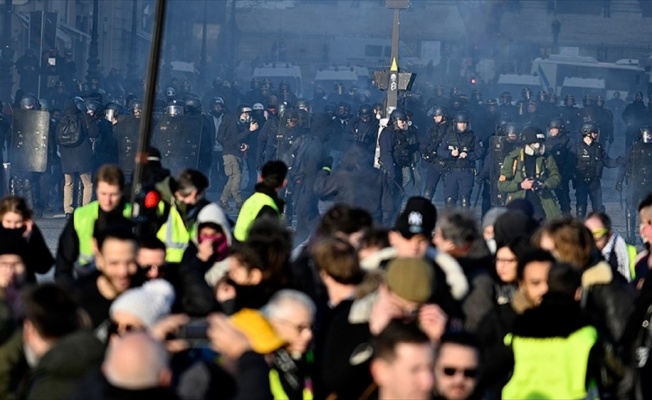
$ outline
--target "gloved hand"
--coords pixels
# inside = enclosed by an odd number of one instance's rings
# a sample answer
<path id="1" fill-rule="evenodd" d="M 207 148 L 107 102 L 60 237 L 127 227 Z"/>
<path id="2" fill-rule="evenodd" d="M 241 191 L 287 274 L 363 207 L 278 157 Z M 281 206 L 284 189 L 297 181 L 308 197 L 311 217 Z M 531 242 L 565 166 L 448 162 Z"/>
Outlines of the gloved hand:
<path id="1" fill-rule="evenodd" d="M 327 169 L 329 172 L 332 168 L 333 162 L 333 157 L 329 156 L 330 157 L 326 157 L 322 162 L 322 169 Z"/>
<path id="2" fill-rule="evenodd" d="M 622 182 L 617 182 L 615 188 L 615 190 L 620 192 L 623 189 Z"/>

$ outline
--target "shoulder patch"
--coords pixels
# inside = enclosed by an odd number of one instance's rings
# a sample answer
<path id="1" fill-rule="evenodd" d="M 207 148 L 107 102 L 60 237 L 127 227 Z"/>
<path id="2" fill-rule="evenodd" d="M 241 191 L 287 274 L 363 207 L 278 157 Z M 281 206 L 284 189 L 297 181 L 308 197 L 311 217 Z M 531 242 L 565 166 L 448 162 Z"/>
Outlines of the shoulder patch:
<path id="1" fill-rule="evenodd" d="M 500 175 L 499 180 L 499 182 L 502 182 L 507 181 L 507 177 L 504 175 Z"/>

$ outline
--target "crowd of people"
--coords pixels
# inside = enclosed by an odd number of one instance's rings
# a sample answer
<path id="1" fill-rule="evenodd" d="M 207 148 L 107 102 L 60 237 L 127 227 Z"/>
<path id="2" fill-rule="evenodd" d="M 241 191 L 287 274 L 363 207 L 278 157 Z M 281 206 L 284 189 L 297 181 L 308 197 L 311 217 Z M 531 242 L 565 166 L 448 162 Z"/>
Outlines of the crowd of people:
<path id="1" fill-rule="evenodd" d="M 97 81 L 71 95 L 66 82 L 56 85 L 51 103 L 26 92 L 16 99 L 17 108 L 0 121 L 10 163 L 8 194 L 0 202 L 0 398 L 115 399 L 147 398 L 180 399 L 519 399 L 652 398 L 648 361 L 652 340 L 652 281 L 645 278 L 652 265 L 652 189 L 646 167 L 652 160 L 652 118 L 640 92 L 629 105 L 619 98 L 585 97 L 581 109 L 569 95 L 560 106 L 555 94 L 524 92 L 515 105 L 509 92 L 485 101 L 478 90 L 468 97 L 454 86 L 447 97 L 442 86 L 435 86 L 433 97 L 426 100 L 413 93 L 402 93 L 400 105 L 387 116 L 376 91 L 336 84 L 332 93 L 317 85 L 313 98 L 297 98 L 288 84 L 253 79 L 249 93 L 220 78 L 200 97 L 187 82 L 171 82 L 157 95 L 153 136 L 140 182 L 145 196 L 132 205 L 126 198 L 134 170 L 143 105 L 135 95 L 113 100 Z M 627 183 L 626 232 L 618 233 L 602 203 L 602 168 L 619 168 L 616 189 Z M 60 207 L 67 217 L 53 256 L 35 220 L 45 212 Z M 481 224 L 471 212 L 474 185 L 482 198 Z M 626 150 L 619 158 L 608 155 L 612 142 L 624 139 Z M 433 201 L 440 181 L 444 187 L 444 202 L 437 207 Z M 575 190 L 575 213 L 571 216 L 571 183 Z M 22 146 L 26 136 L 35 146 Z"/>
<path id="2" fill-rule="evenodd" d="M 234 221 L 218 204 L 206 198 L 210 180 L 198 170 L 186 169 L 177 176 L 166 175 L 158 159 L 148 162 L 146 175 L 162 177 L 156 186 L 160 195 L 148 220 L 131 219 L 131 205 L 125 200 L 125 177 L 118 165 L 102 165 L 94 176 L 96 200 L 75 209 L 62 232 L 53 258 L 25 200 L 11 195 L 0 200 L 0 390 L 2 398 L 113 399 L 149 398 L 178 399 L 429 399 L 648 398 L 652 393 L 648 378 L 652 284 L 646 277 L 652 263 L 648 245 L 652 239 L 652 193 L 638 204 L 643 251 L 637 254 L 613 228 L 608 214 L 596 211 L 583 220 L 567 216 L 539 220 L 529 199 L 515 199 L 486 213 L 480 227 L 466 209 L 449 207 L 441 211 L 427 197 L 409 197 L 391 225 L 383 226 L 366 208 L 336 202 L 320 218 L 309 239 L 293 252 L 293 229 L 285 223 L 280 193 L 287 184 L 288 166 L 280 159 L 265 162 L 254 194 L 245 199 Z M 54 264 L 54 282 L 36 280 L 38 275 L 49 273 Z"/>

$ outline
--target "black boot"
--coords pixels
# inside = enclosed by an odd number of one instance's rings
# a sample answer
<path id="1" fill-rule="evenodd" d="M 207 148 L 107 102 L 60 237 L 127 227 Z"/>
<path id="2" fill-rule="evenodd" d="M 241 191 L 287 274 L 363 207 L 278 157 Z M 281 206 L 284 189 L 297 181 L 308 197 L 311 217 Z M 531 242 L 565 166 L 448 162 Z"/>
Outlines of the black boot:
<path id="1" fill-rule="evenodd" d="M 576 214 L 578 219 L 584 219 L 586 215 L 586 206 L 577 206 L 576 209 L 577 213 Z"/>
<path id="2" fill-rule="evenodd" d="M 460 203 L 462 209 L 468 210 L 470 207 L 470 198 L 468 197 L 462 197 L 460 200 L 461 205 Z"/>
<path id="3" fill-rule="evenodd" d="M 33 193 L 30 180 L 26 178 L 25 178 L 23 179 L 22 180 L 22 195 L 24 198 L 26 202 L 28 207 L 32 210 L 36 210 Z"/>
<path id="4" fill-rule="evenodd" d="M 447 208 L 454 208 L 456 205 L 456 199 L 451 197 L 447 197 L 445 201 L 445 204 Z"/>
<path id="5" fill-rule="evenodd" d="M 10 179 L 9 186 L 9 191 L 12 196 L 20 196 L 20 182 L 18 178 L 14 176 L 13 175 Z"/>

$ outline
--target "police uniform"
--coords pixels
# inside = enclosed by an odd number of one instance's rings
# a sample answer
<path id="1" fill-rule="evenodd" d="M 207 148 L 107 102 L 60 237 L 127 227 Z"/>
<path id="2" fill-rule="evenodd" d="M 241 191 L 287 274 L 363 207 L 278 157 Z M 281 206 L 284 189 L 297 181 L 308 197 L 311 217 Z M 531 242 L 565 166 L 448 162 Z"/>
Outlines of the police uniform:
<path id="1" fill-rule="evenodd" d="M 573 149 L 574 143 L 567 134 L 563 120 L 559 118 L 553 118 L 548 125 L 548 133 L 552 129 L 559 129 L 558 134 L 554 136 L 548 135 L 545 141 L 545 145 L 547 150 L 554 158 L 561 175 L 561 181 L 558 187 L 554 191 L 558 201 L 562 214 L 566 216 L 570 216 L 571 210 L 571 204 L 569 183 L 572 176 L 574 157 L 572 153 Z"/>
<path id="2" fill-rule="evenodd" d="M 574 179 L 576 191 L 576 210 L 578 218 L 585 218 L 587 209 L 587 195 L 591 200 L 592 208 L 593 212 L 604 211 L 602 200 L 601 180 L 604 167 L 614 168 L 618 166 L 618 160 L 609 158 L 607 152 L 597 140 L 597 137 L 591 139 L 590 143 L 586 143 L 585 139 L 592 134 L 597 134 L 598 130 L 597 125 L 590 123 L 584 123 L 581 128 L 582 139 L 573 147 L 575 158 Z"/>
<path id="3" fill-rule="evenodd" d="M 428 133 L 428 141 L 421 146 L 422 157 L 425 162 L 425 186 L 423 196 L 431 200 L 435 193 L 439 182 L 447 171 L 447 163 L 437 152 L 439 149 L 441 142 L 451 125 L 445 114 L 444 110 L 440 108 L 439 113 L 435 112 L 434 116 L 441 114 L 443 118 L 440 123 L 435 123 L 430 129 Z"/>
<path id="4" fill-rule="evenodd" d="M 453 120 L 453 126 L 449 128 L 439 147 L 438 153 L 447 163 L 448 172 L 444 181 L 444 194 L 447 206 L 451 207 L 456 205 L 459 198 L 461 208 L 470 208 L 470 199 L 474 183 L 475 167 L 475 161 L 482 157 L 482 147 L 481 142 L 476 140 L 476 136 L 474 132 L 468 129 L 468 115 L 465 113 L 458 113 Z M 467 127 L 463 132 L 459 132 L 456 125 L 459 123 L 466 123 Z"/>

